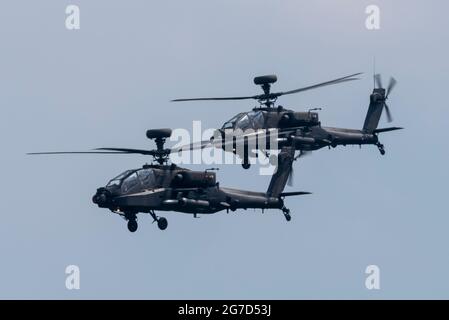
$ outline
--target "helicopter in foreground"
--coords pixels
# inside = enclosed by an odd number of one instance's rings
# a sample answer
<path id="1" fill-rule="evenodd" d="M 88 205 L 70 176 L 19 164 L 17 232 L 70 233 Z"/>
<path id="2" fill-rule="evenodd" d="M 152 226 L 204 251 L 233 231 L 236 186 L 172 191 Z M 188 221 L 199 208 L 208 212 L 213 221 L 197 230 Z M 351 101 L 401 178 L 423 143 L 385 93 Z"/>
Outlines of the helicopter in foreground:
<path id="1" fill-rule="evenodd" d="M 287 109 L 281 106 L 275 106 L 275 102 L 280 96 L 297 93 L 330 85 L 351 81 L 358 80 L 357 76 L 362 73 L 357 73 L 329 81 L 285 92 L 271 92 L 271 85 L 277 81 L 277 77 L 273 75 L 261 76 L 254 78 L 254 83 L 261 86 L 264 93 L 260 95 L 232 97 L 204 98 L 176 99 L 171 101 L 242 100 L 250 99 L 257 100 L 260 105 L 249 112 L 242 112 L 223 124 L 221 128 L 215 131 L 214 135 L 208 140 L 181 147 L 181 151 L 200 149 L 208 147 L 215 147 L 232 152 L 242 158 L 242 166 L 247 170 L 250 166 L 249 158 L 258 157 L 258 150 L 267 156 L 273 149 L 270 136 L 275 135 L 276 143 L 275 150 L 279 150 L 285 146 L 292 146 L 300 152 L 314 151 L 324 147 L 334 148 L 341 145 L 376 145 L 381 155 L 385 154 L 384 145 L 380 143 L 378 134 L 391 131 L 404 129 L 400 127 L 377 128 L 384 108 L 388 122 L 392 121 L 391 113 L 386 101 L 397 83 L 395 79 L 391 78 L 387 88 L 383 88 L 380 74 L 374 75 L 374 88 L 370 98 L 369 106 L 362 129 L 335 128 L 322 126 L 317 111 L 321 108 L 314 108 L 304 112 L 299 112 Z M 244 148 L 237 148 L 239 144 Z"/>
<path id="2" fill-rule="evenodd" d="M 290 210 L 284 206 L 284 197 L 308 194 L 310 192 L 283 192 L 292 168 L 294 150 L 290 147 L 283 148 L 278 156 L 278 165 L 275 173 L 272 177 L 267 192 L 258 192 L 220 187 L 217 181 L 215 172 L 209 170 L 201 171 L 194 171 L 169 163 L 169 154 L 178 150 L 164 148 L 164 144 L 167 138 L 171 136 L 171 129 L 153 129 L 146 132 L 147 137 L 155 141 L 157 148 L 153 150 L 148 150 L 121 148 L 98 148 L 93 151 L 77 152 L 40 152 L 28 154 L 139 154 L 153 156 L 153 164 L 147 164 L 140 168 L 127 170 L 109 181 L 106 186 L 98 188 L 92 199 L 93 202 L 101 208 L 106 208 L 127 220 L 127 226 L 130 232 L 134 232 L 138 229 L 137 213 L 149 213 L 161 230 L 165 230 L 168 225 L 167 219 L 156 215 L 155 211 L 172 211 L 192 214 L 195 218 L 199 214 L 212 214 L 224 210 L 228 212 L 240 209 L 281 209 L 287 221 L 291 221 Z"/>

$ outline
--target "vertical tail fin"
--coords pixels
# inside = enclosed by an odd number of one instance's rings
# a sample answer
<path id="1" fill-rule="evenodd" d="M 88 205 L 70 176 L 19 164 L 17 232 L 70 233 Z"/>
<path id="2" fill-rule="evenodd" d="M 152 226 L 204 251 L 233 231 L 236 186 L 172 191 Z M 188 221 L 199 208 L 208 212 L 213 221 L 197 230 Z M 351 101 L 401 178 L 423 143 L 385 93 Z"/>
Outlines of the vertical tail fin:
<path id="1" fill-rule="evenodd" d="M 294 158 L 295 149 L 292 147 L 283 147 L 280 152 L 278 156 L 278 164 L 275 172 L 272 177 L 268 188 L 266 192 L 268 196 L 273 197 L 278 197 L 283 191 L 288 180 L 291 171 Z"/>
<path id="2" fill-rule="evenodd" d="M 385 89 L 381 88 L 375 88 L 370 96 L 370 102 L 363 127 L 363 131 L 368 133 L 372 133 L 376 130 L 383 110 L 385 103 Z"/>

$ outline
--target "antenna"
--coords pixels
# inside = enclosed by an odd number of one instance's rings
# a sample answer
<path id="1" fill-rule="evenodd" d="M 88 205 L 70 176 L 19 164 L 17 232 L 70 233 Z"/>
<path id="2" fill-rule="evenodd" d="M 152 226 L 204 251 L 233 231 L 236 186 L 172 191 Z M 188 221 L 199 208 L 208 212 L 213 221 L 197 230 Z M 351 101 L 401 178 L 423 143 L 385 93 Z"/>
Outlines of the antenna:
<path id="1" fill-rule="evenodd" d="M 376 88 L 376 83 L 375 85 L 376 79 L 375 81 L 376 69 L 376 58 L 374 55 L 373 60 L 373 88 Z"/>

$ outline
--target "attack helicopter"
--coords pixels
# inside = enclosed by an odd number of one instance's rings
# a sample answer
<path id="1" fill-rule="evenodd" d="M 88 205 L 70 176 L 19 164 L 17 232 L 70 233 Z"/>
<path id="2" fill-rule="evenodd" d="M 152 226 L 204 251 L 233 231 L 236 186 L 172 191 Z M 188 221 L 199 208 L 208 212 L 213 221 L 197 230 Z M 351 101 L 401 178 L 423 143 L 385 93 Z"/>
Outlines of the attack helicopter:
<path id="1" fill-rule="evenodd" d="M 290 147 L 283 148 L 278 156 L 278 165 L 266 192 L 257 192 L 221 187 L 216 180 L 216 173 L 210 170 L 200 171 L 193 171 L 168 162 L 170 154 L 180 150 L 163 147 L 167 138 L 171 137 L 171 129 L 154 129 L 146 131 L 146 137 L 156 142 L 156 149 L 149 150 L 122 148 L 98 148 L 91 151 L 47 152 L 27 153 L 32 155 L 53 154 L 141 154 L 153 157 L 153 162 L 136 169 L 127 170 L 109 181 L 106 186 L 98 188 L 92 199 L 93 203 L 101 208 L 105 208 L 125 219 L 129 232 L 134 232 L 138 229 L 137 213 L 145 213 L 150 214 L 160 230 L 165 230 L 168 225 L 167 219 L 156 215 L 155 211 L 172 211 L 191 214 L 195 217 L 199 214 L 211 214 L 224 210 L 228 212 L 240 209 L 281 209 L 287 222 L 291 220 L 290 210 L 284 205 L 285 197 L 309 194 L 309 192 L 283 192 L 292 168 L 294 150 Z"/>
<path id="2" fill-rule="evenodd" d="M 258 101 L 260 106 L 253 107 L 252 111 L 239 113 L 224 124 L 221 128 L 216 130 L 213 136 L 208 140 L 195 143 L 179 148 L 183 151 L 214 147 L 221 148 L 226 151 L 230 151 L 242 158 L 242 167 L 247 170 L 250 166 L 249 158 L 259 156 L 258 150 L 268 157 L 273 147 L 269 144 L 274 134 L 277 142 L 275 146 L 277 151 L 285 146 L 292 146 L 302 154 L 325 147 L 334 148 L 338 146 L 357 145 L 376 145 L 381 155 L 385 155 L 385 147 L 379 142 L 378 134 L 391 131 L 404 129 L 400 127 L 377 128 L 384 108 L 388 122 L 392 121 L 390 109 L 386 102 L 397 82 L 394 78 L 390 79 L 387 89 L 383 88 L 380 74 L 374 74 L 374 88 L 370 98 L 369 106 L 362 129 L 337 128 L 321 126 L 318 111 L 322 108 L 313 108 L 305 112 L 299 112 L 287 109 L 279 105 L 275 107 L 275 102 L 280 96 L 302 92 L 322 87 L 360 79 L 356 77 L 363 74 L 357 73 L 329 81 L 285 92 L 271 92 L 271 85 L 277 81 L 277 75 L 267 75 L 254 78 L 254 84 L 262 86 L 263 94 L 248 96 L 176 99 L 172 102 L 191 101 L 243 100 L 252 99 Z M 236 147 L 243 144 L 243 148 Z"/>

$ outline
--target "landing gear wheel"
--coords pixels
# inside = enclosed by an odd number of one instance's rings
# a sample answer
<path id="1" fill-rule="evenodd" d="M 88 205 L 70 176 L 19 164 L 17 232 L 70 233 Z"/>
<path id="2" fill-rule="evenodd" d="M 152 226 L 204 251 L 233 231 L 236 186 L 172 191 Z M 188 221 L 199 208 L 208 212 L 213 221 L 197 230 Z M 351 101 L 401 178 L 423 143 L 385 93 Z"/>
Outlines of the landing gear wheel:
<path id="1" fill-rule="evenodd" d="M 167 228 L 168 224 L 168 222 L 166 218 L 162 217 L 160 217 L 159 219 L 158 217 L 157 224 L 159 229 L 161 230 L 165 230 Z"/>
<path id="2" fill-rule="evenodd" d="M 165 230 L 167 228 L 168 224 L 168 222 L 166 218 L 162 217 L 158 217 L 152 209 L 150 212 L 149 212 L 152 217 L 155 220 L 152 222 L 157 222 L 158 228 L 161 230 Z"/>
<path id="3" fill-rule="evenodd" d="M 242 166 L 244 169 L 249 169 L 251 165 L 249 164 L 251 163 L 244 162 L 243 161 Z"/>
<path id="4" fill-rule="evenodd" d="M 133 219 L 134 220 L 128 220 L 128 224 L 127 225 L 128 229 L 130 232 L 134 232 L 137 231 L 138 227 L 138 225 L 137 221 Z"/>

